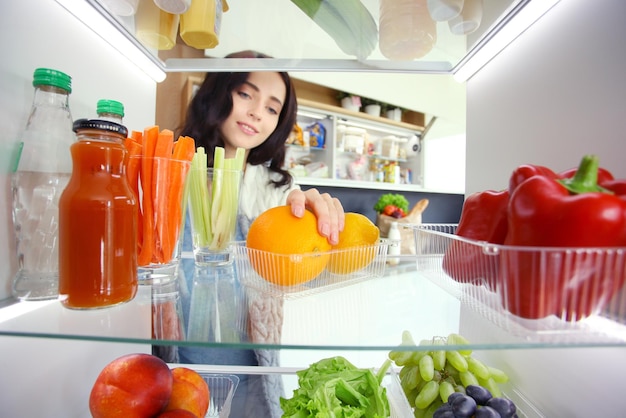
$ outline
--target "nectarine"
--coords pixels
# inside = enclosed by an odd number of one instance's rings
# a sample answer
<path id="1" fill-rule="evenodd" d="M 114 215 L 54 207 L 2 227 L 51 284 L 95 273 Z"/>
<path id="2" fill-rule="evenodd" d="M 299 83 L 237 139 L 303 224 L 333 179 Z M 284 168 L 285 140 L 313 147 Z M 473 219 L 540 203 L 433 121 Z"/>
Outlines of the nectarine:
<path id="1" fill-rule="evenodd" d="M 210 398 L 210 393 L 208 385 L 199 373 L 191 369 L 184 367 L 176 367 L 171 370 L 173 381 L 172 391 L 169 402 L 165 408 L 165 411 L 179 409 L 183 409 L 191 412 L 198 418 L 204 418 L 208 410 Z"/>
<path id="2" fill-rule="evenodd" d="M 165 411 L 156 416 L 156 418 L 196 418 L 195 414 L 187 410 L 181 409 L 172 409 L 174 410 Z"/>
<path id="3" fill-rule="evenodd" d="M 105 366 L 97 378 L 91 391 L 89 401 L 90 412 L 94 418 L 111 418 L 115 417 L 134 418 L 149 418 L 153 417 L 162 411 L 168 403 L 172 392 L 173 380 L 172 373 L 167 364 L 156 356 L 140 353 L 136 353 L 119 357 Z"/>

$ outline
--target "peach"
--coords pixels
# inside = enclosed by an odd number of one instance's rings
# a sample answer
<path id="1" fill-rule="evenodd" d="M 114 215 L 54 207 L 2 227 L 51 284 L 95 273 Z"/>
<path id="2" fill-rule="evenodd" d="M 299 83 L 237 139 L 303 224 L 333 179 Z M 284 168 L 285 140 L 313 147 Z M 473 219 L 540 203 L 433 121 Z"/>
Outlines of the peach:
<path id="1" fill-rule="evenodd" d="M 174 410 L 165 411 L 156 416 L 156 418 L 196 418 L 195 414 L 187 410 L 181 409 L 172 409 Z"/>
<path id="2" fill-rule="evenodd" d="M 210 398 L 210 391 L 208 385 L 199 373 L 191 369 L 184 367 L 176 367 L 171 370 L 173 381 L 172 391 L 169 402 L 165 408 L 165 411 L 179 409 L 183 409 L 191 412 L 198 418 L 204 418 L 208 410 Z"/>
<path id="3" fill-rule="evenodd" d="M 153 355 L 141 353 L 134 353 L 117 358 L 105 366 L 97 378 L 91 390 L 89 401 L 89 408 L 93 418 L 111 418 L 115 417 L 134 418 L 146 418 L 153 417 L 162 411 L 168 403 L 172 392 L 173 380 L 171 370 L 164 361 Z"/>

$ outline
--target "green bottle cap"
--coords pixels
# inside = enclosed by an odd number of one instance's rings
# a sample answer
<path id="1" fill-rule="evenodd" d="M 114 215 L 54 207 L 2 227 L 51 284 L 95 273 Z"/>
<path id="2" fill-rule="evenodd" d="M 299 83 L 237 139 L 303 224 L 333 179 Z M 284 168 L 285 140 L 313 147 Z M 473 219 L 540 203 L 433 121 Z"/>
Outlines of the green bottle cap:
<path id="1" fill-rule="evenodd" d="M 101 99 L 97 103 L 97 114 L 102 114 L 107 113 L 119 115 L 120 117 L 124 117 L 124 107 L 122 103 L 114 100 Z"/>
<path id="2" fill-rule="evenodd" d="M 63 72 L 57 70 L 45 68 L 38 68 L 34 71 L 33 82 L 33 86 L 46 85 L 53 86 L 65 90 L 69 93 L 71 93 L 71 77 Z"/>

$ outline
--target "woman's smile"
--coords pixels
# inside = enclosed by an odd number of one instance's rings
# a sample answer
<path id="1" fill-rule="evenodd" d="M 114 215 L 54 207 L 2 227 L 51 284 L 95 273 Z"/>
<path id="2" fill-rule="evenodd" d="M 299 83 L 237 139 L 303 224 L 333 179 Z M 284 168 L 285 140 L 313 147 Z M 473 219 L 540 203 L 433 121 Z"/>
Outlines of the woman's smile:
<path id="1" fill-rule="evenodd" d="M 252 126 L 247 124 L 243 122 L 238 122 L 239 127 L 240 127 L 243 132 L 250 135 L 254 135 L 258 133 L 258 130 Z"/>

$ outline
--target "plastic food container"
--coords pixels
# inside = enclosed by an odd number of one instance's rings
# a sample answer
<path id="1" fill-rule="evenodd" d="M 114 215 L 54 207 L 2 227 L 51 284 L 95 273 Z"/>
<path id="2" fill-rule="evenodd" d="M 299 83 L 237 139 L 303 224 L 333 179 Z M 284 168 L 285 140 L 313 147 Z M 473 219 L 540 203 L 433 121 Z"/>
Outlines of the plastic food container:
<path id="1" fill-rule="evenodd" d="M 383 138 L 382 139 L 382 155 L 389 158 L 394 159 L 399 159 L 400 155 L 401 144 L 404 144 L 408 142 L 408 138 L 402 138 L 394 136 L 388 136 Z"/>
<path id="2" fill-rule="evenodd" d="M 245 247 L 245 242 L 239 242 L 235 244 L 235 261 L 241 283 L 245 286 L 263 294 L 279 298 L 290 298 L 299 297 L 348 285 L 384 275 L 388 245 L 387 240 L 382 240 L 374 245 L 322 252 L 288 255 L 273 253 Z"/>
<path id="3" fill-rule="evenodd" d="M 456 225 L 446 224 L 425 224 L 414 226 L 416 243 L 418 271 L 479 312 L 498 325 L 516 334 L 533 339 L 553 339 L 560 338 L 586 341 L 599 335 L 603 338 L 626 340 L 626 331 L 615 322 L 623 322 L 626 317 L 626 293 L 624 287 L 626 279 L 626 248 L 574 248 L 530 247 L 498 245 L 466 239 L 455 235 Z"/>
<path id="4" fill-rule="evenodd" d="M 230 411 L 233 397 L 239 382 L 239 377 L 235 375 L 218 374 L 214 374 L 199 372 L 209 386 L 210 396 L 209 410 L 205 416 L 207 418 L 211 417 L 228 418 L 230 415 Z"/>
<path id="5" fill-rule="evenodd" d="M 340 141 L 342 142 L 343 146 L 343 150 L 346 152 L 353 152 L 359 154 L 363 154 L 365 150 L 366 139 L 367 133 L 366 129 L 354 127 L 347 127 L 339 131 L 341 137 Z"/>

